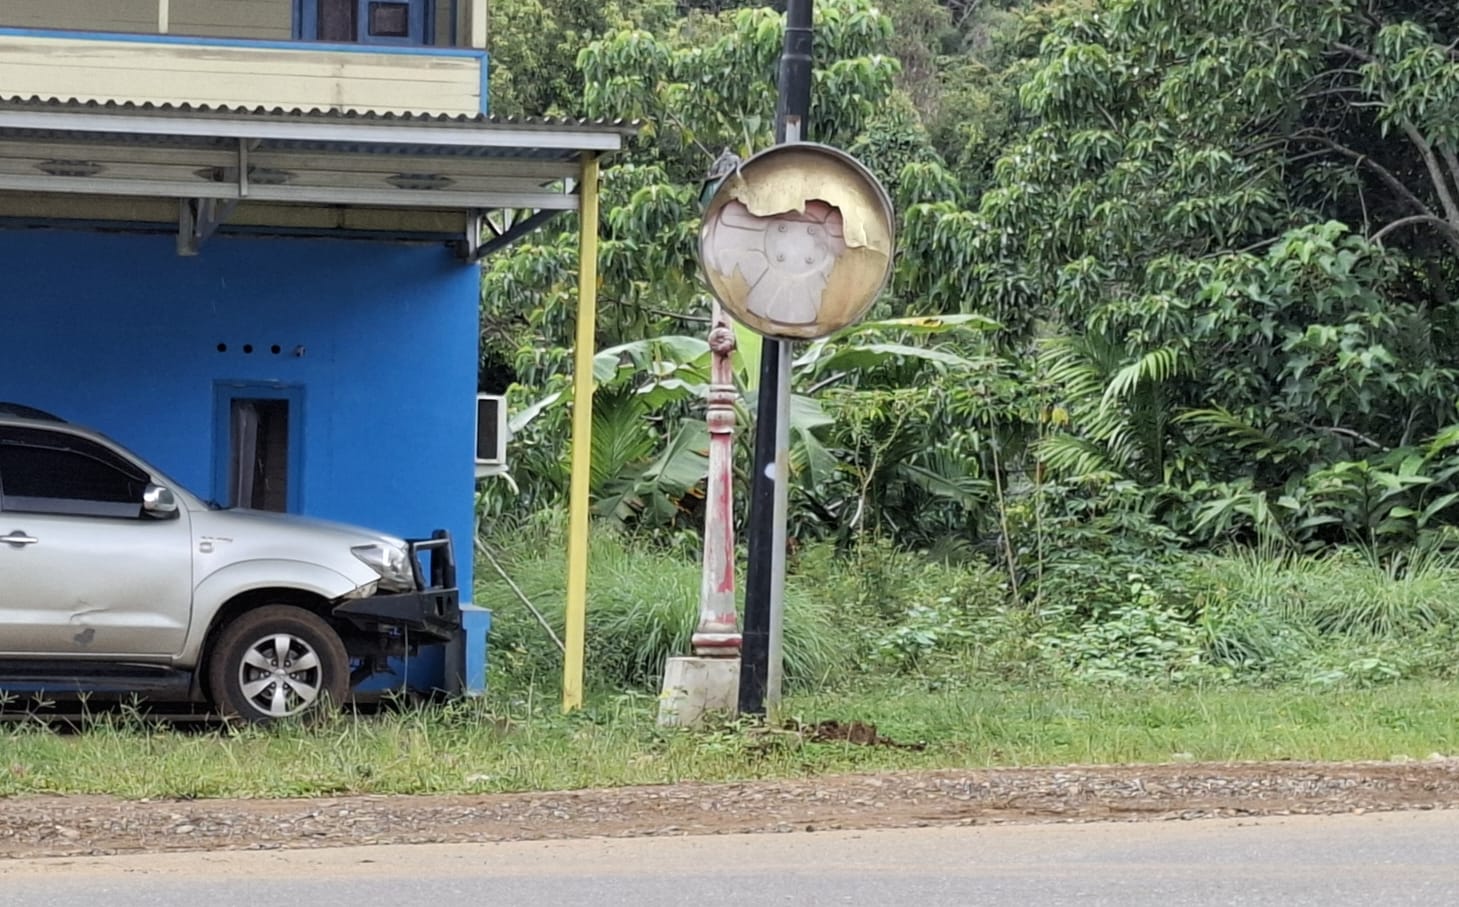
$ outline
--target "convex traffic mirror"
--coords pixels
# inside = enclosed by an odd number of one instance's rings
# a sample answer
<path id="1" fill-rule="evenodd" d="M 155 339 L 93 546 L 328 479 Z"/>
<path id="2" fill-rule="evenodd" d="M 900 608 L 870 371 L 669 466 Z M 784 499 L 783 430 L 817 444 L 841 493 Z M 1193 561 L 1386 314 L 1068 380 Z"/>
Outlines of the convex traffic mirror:
<path id="1" fill-rule="evenodd" d="M 840 150 L 813 142 L 777 145 L 748 159 L 722 181 L 706 208 L 700 234 L 700 262 L 710 289 L 730 314 L 755 332 L 778 339 L 807 340 L 826 336 L 856 322 L 866 313 L 890 277 L 895 238 L 893 209 L 888 194 L 867 168 Z"/>

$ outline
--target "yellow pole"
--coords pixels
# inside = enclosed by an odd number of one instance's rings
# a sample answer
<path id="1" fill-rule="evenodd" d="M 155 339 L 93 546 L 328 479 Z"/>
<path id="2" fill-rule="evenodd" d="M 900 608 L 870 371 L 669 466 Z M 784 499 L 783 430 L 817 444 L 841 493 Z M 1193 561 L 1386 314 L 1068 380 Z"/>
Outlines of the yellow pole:
<path id="1" fill-rule="evenodd" d="M 571 449 L 570 501 L 566 610 L 566 631 L 563 676 L 563 711 L 573 711 L 583 704 L 586 621 L 591 452 L 591 423 L 594 386 L 593 369 L 597 291 L 599 163 L 595 154 L 584 153 L 580 174 L 580 258 L 574 370 L 573 417 Z"/>

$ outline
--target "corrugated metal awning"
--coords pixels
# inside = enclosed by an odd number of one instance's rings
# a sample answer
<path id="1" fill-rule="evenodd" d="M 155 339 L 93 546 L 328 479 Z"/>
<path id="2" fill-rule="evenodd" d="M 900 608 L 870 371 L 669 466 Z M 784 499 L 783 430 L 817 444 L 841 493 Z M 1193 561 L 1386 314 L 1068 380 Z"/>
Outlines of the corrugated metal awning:
<path id="1" fill-rule="evenodd" d="M 387 239 L 446 234 L 458 236 L 486 211 L 573 211 L 578 197 L 569 189 L 585 156 L 601 157 L 619 151 L 638 125 L 624 122 L 406 114 L 363 114 L 318 110 L 252 109 L 86 102 L 57 98 L 0 97 L 0 218 L 45 219 L 47 200 L 68 200 L 52 209 L 58 219 L 74 219 L 77 197 L 90 198 L 97 220 L 115 221 L 119 212 L 155 224 L 164 206 L 191 205 L 196 220 L 206 225 L 202 238 L 225 223 L 256 230 L 274 226 L 289 233 L 358 233 Z"/>

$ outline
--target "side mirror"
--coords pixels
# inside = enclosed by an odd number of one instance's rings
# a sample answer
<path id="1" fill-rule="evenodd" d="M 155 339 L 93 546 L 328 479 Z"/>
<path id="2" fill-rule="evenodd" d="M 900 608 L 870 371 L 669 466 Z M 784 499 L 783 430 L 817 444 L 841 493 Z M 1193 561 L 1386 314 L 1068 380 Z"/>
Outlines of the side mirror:
<path id="1" fill-rule="evenodd" d="M 172 518 L 177 516 L 179 508 L 175 495 L 170 489 L 153 484 L 148 484 L 144 490 L 143 505 L 143 511 L 151 516 L 159 518 Z"/>

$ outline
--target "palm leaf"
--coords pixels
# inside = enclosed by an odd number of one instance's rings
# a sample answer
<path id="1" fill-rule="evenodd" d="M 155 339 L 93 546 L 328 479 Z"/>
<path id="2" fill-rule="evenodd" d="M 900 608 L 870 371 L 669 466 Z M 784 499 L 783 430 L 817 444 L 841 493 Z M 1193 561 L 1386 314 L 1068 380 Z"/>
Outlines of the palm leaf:
<path id="1" fill-rule="evenodd" d="M 1147 352 L 1134 362 L 1122 367 L 1108 383 L 1102 396 L 1101 406 L 1109 407 L 1128 400 L 1139 387 L 1162 384 L 1179 374 L 1188 371 L 1187 360 L 1182 350 L 1174 348 L 1163 348 Z"/>
<path id="2" fill-rule="evenodd" d="M 952 501 L 965 508 L 975 508 L 985 501 L 990 484 L 987 480 L 971 474 L 958 463 L 946 457 L 936 457 L 930 465 L 903 462 L 897 466 L 897 473 L 903 478 L 932 496 Z"/>
<path id="3" fill-rule="evenodd" d="M 707 340 L 697 337 L 674 335 L 666 335 L 623 344 L 597 352 L 593 361 L 594 378 L 599 384 L 609 382 L 624 368 L 655 374 L 666 374 L 683 367 L 702 366 L 707 360 L 709 349 Z M 671 367 L 667 370 L 654 367 L 659 363 L 667 363 Z"/>
<path id="4" fill-rule="evenodd" d="M 1053 472 L 1075 481 L 1092 482 L 1106 482 L 1116 480 L 1123 477 L 1111 462 L 1106 449 L 1090 440 L 1066 434 L 1056 434 L 1042 440 L 1038 446 L 1039 459 Z"/>
<path id="5" fill-rule="evenodd" d="M 832 424 L 833 420 L 815 399 L 801 395 L 792 395 L 790 429 L 791 438 L 790 463 L 792 473 L 803 473 L 806 485 L 811 488 L 818 487 L 830 479 L 837 465 L 836 459 L 815 434 L 816 430 Z"/>
<path id="6" fill-rule="evenodd" d="M 1253 453 L 1258 457 L 1275 457 L 1287 452 L 1286 447 L 1266 432 L 1259 429 L 1222 407 L 1192 410 L 1177 416 L 1176 421 L 1218 434 L 1236 449 Z"/>
<path id="7" fill-rule="evenodd" d="M 914 346 L 896 343 L 868 343 L 851 346 L 839 347 L 832 352 L 817 359 L 814 364 L 815 371 L 822 372 L 838 370 L 861 370 L 893 362 L 912 360 L 955 368 L 970 368 L 973 363 L 964 357 L 938 348 Z"/>
<path id="8" fill-rule="evenodd" d="M 606 494 L 612 482 L 651 456 L 658 440 L 645 418 L 641 403 L 634 396 L 598 394 L 595 401 L 592 423 L 591 452 L 591 487 Z"/>
<path id="9" fill-rule="evenodd" d="M 681 422 L 670 443 L 645 469 L 640 478 L 640 484 L 646 487 L 646 493 L 677 498 L 704 481 L 708 473 L 708 453 L 710 437 L 705 421 L 691 419 Z"/>

